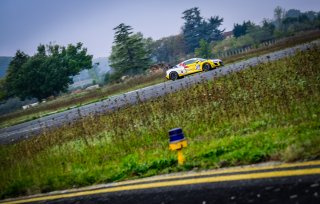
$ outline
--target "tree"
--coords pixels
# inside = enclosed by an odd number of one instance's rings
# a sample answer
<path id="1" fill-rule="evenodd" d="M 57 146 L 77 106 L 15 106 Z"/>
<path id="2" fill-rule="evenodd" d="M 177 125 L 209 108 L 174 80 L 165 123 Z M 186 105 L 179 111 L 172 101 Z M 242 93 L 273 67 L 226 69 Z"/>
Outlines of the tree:
<path id="1" fill-rule="evenodd" d="M 297 18 L 301 15 L 301 11 L 296 9 L 289 9 L 285 14 L 285 18 L 289 18 L 287 17 L 293 18 Z M 277 15 L 279 15 L 278 13 Z"/>
<path id="2" fill-rule="evenodd" d="M 234 24 L 233 33 L 233 35 L 237 38 L 244 35 L 248 33 L 248 29 L 249 29 L 254 26 L 256 25 L 250 21 L 245 21 L 241 24 Z"/>
<path id="3" fill-rule="evenodd" d="M 98 65 L 99 67 L 99 62 L 96 63 L 95 62 L 91 69 L 88 70 L 89 77 L 90 76 L 93 80 L 93 84 L 100 83 L 101 81 L 100 77 L 99 76 L 99 70 Z"/>
<path id="4" fill-rule="evenodd" d="M 304 13 L 308 18 L 310 21 L 314 21 L 317 17 L 317 13 L 313 11 L 308 11 Z"/>
<path id="5" fill-rule="evenodd" d="M 283 35 L 290 35 L 298 31 L 306 30 L 316 28 L 317 26 L 317 20 L 316 13 L 312 11 L 302 12 L 300 12 L 300 10 L 293 9 L 291 9 L 286 12 L 285 18 L 282 19 L 282 30 L 281 30 Z"/>
<path id="6" fill-rule="evenodd" d="M 200 47 L 195 49 L 195 56 L 198 57 L 205 58 L 207 59 L 212 57 L 212 52 L 210 46 L 207 41 L 206 41 L 203 39 L 201 39 L 199 43 L 200 45 Z"/>
<path id="7" fill-rule="evenodd" d="M 8 97 L 12 97 L 18 95 L 23 92 L 25 88 L 24 85 L 25 85 L 24 81 L 26 81 L 26 73 L 24 72 L 28 71 L 22 66 L 29 60 L 30 57 L 22 51 L 18 50 L 9 65 L 6 76 L 4 86 L 6 90 L 7 94 Z"/>
<path id="8" fill-rule="evenodd" d="M 133 34 L 131 26 L 128 26 L 122 23 L 114 28 L 115 32 L 115 37 L 114 44 L 112 47 L 112 52 L 109 58 L 110 64 L 114 71 L 110 79 L 120 79 L 122 75 L 132 75 L 141 73 L 149 67 L 151 63 L 150 51 L 146 40 L 145 42 L 141 33 Z"/>
<path id="9" fill-rule="evenodd" d="M 266 19 L 263 19 L 262 24 L 262 29 L 263 29 L 268 32 L 270 32 L 268 33 L 272 36 L 274 32 L 275 28 L 275 27 L 274 23 L 270 20 Z"/>
<path id="10" fill-rule="evenodd" d="M 277 29 L 281 30 L 282 23 L 283 17 L 284 19 L 285 13 L 286 13 L 284 9 L 279 6 L 278 6 L 274 9 L 274 13 L 275 25 Z"/>
<path id="11" fill-rule="evenodd" d="M 262 42 L 270 40 L 274 38 L 270 30 L 266 28 L 264 28 L 258 25 L 254 25 L 254 26 L 248 28 L 247 35 L 248 35 L 253 39 L 255 44 L 260 44 Z"/>
<path id="12" fill-rule="evenodd" d="M 184 57 L 186 53 L 186 49 L 185 42 L 182 35 L 181 34 L 179 35 L 171 36 L 160 39 L 156 41 L 152 44 L 152 55 L 156 61 L 156 62 L 161 63 L 165 63 L 174 64 L 178 62 L 183 55 Z"/>
<path id="13" fill-rule="evenodd" d="M 110 76 L 111 76 L 110 72 L 107 72 L 104 77 L 104 83 L 107 84 L 110 82 Z"/>
<path id="14" fill-rule="evenodd" d="M 201 32 L 204 30 L 202 26 L 203 19 L 200 15 L 200 11 L 199 8 L 195 7 L 184 11 L 183 14 L 184 16 L 182 17 L 185 21 L 183 28 L 182 27 L 184 37 L 187 47 L 188 53 L 193 52 L 195 48 L 199 46 L 199 42 L 201 38 Z"/>
<path id="15" fill-rule="evenodd" d="M 233 33 L 236 38 L 239 38 L 245 36 L 249 36 L 238 41 L 249 42 L 253 40 L 255 44 L 258 44 L 265 41 L 270 40 L 274 38 L 273 35 L 275 28 L 275 26 L 273 22 L 267 19 L 263 19 L 262 24 L 262 26 L 257 25 L 250 21 L 245 21 L 241 24 L 235 24 L 234 26 Z"/>
<path id="16" fill-rule="evenodd" d="M 187 48 L 187 52 L 189 53 L 193 52 L 195 48 L 199 47 L 199 43 L 201 39 L 203 39 L 209 43 L 213 41 L 220 40 L 223 38 L 221 33 L 225 30 L 220 30 L 218 29 L 224 20 L 218 16 L 211 17 L 207 20 L 203 19 L 204 18 L 200 16 L 200 12 L 199 8 L 195 7 L 194 7 L 183 12 L 183 17 L 182 17 L 185 21 L 184 25 L 182 29 L 185 41 Z"/>
<path id="17" fill-rule="evenodd" d="M 3 78 L 4 79 L 0 79 L 0 101 L 5 100 L 7 97 L 7 91 L 5 85 L 5 79 Z"/>
<path id="18" fill-rule="evenodd" d="M 92 60 L 92 56 L 87 54 L 87 49 L 82 47 L 82 43 L 78 43 L 76 46 L 71 44 L 66 47 L 57 45 L 39 45 L 37 52 L 34 56 L 30 57 L 19 50 L 9 65 L 6 81 L 6 88 L 9 96 L 17 96 L 24 100 L 26 98 L 37 98 L 39 101 L 53 95 L 57 95 L 61 92 L 67 91 L 69 84 L 73 83 L 71 76 L 74 76 L 82 70 L 91 68 Z"/>
<path id="19" fill-rule="evenodd" d="M 207 42 L 209 42 L 221 40 L 223 39 L 223 32 L 226 30 L 219 30 L 218 28 L 222 25 L 223 19 L 218 16 L 213 16 L 215 17 L 210 17 L 207 22 L 205 20 L 204 23 L 205 26 L 204 26 L 206 30 L 204 38 Z"/>
<path id="20" fill-rule="evenodd" d="M 246 34 L 246 29 L 243 25 L 236 23 L 238 24 L 234 24 L 233 30 L 232 30 L 234 37 L 238 38 L 239 37 Z"/>

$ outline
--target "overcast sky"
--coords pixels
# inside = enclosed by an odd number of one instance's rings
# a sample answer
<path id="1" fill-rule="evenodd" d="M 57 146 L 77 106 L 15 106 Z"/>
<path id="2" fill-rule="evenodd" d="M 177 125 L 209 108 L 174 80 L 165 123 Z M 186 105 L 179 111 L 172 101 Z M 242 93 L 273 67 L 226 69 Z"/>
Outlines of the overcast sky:
<path id="1" fill-rule="evenodd" d="M 234 23 L 241 23 L 245 20 L 250 20 L 258 24 L 265 18 L 273 19 L 273 11 L 276 6 L 281 6 L 287 10 L 293 8 L 303 11 L 320 11 L 320 0 L 0 0 L 0 56 L 14 56 L 17 49 L 20 49 L 30 55 L 34 54 L 39 43 L 46 44 L 52 42 L 61 45 L 66 45 L 71 43 L 82 42 L 88 49 L 89 54 L 93 54 L 94 58 L 101 57 L 107 57 L 110 53 L 114 35 L 113 28 L 122 23 L 132 26 L 135 32 L 142 32 L 145 37 L 151 37 L 155 40 L 168 36 L 180 33 L 183 22 L 181 18 L 184 10 L 194 7 L 199 7 L 203 17 L 208 18 L 217 14 L 225 19 L 221 28 L 227 31 L 232 30 Z"/>

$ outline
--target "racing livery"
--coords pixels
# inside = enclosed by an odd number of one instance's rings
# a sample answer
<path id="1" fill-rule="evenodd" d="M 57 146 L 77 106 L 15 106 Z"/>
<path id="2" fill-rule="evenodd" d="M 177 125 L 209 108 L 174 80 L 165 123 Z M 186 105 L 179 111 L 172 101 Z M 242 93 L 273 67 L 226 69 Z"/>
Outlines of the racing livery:
<path id="1" fill-rule="evenodd" d="M 218 59 L 209 59 L 197 58 L 193 58 L 182 62 L 166 71 L 166 78 L 171 80 L 175 80 L 179 78 L 181 78 L 187 75 L 199 72 L 206 71 L 217 68 L 218 67 L 223 66 L 223 64 L 222 60 Z"/>

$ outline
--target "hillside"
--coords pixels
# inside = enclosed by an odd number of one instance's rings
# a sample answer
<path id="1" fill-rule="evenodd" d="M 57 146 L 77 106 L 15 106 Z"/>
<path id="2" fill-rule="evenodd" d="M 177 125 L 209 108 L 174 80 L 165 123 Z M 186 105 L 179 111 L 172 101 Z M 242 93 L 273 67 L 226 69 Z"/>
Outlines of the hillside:
<path id="1" fill-rule="evenodd" d="M 108 63 L 108 59 L 105 57 L 98 57 L 100 58 L 96 58 L 92 60 L 94 65 L 94 63 L 99 63 L 98 68 L 100 74 L 104 74 L 110 71 L 111 69 L 111 68 Z"/>
<path id="2" fill-rule="evenodd" d="M 0 78 L 4 77 L 7 69 L 12 58 L 13 57 L 0 56 Z"/>
<path id="3" fill-rule="evenodd" d="M 73 77 L 73 81 L 74 83 L 70 85 L 69 89 L 71 90 L 74 89 L 81 87 L 82 88 L 91 84 L 95 81 L 98 83 L 102 83 L 103 82 L 105 73 L 109 72 L 111 69 L 109 65 L 108 64 L 108 59 L 105 57 L 102 57 L 94 59 L 92 61 L 93 68 L 89 70 L 83 70 L 77 75 Z"/>

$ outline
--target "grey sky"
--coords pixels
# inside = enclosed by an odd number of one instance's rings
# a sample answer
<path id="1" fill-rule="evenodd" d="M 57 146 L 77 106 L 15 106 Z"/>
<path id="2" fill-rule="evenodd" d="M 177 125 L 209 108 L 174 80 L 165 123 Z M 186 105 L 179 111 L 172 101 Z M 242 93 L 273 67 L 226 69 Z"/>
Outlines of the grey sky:
<path id="1" fill-rule="evenodd" d="M 234 23 L 240 23 L 246 20 L 250 20 L 256 23 L 260 23 L 265 18 L 273 18 L 273 11 L 276 6 L 280 6 L 286 9 L 294 8 L 303 11 L 320 11 L 320 0 L 0 0 L 0 56 L 14 56 L 15 52 L 19 49 L 30 55 L 34 54 L 39 43 L 46 44 L 52 42 L 62 45 L 66 45 L 70 43 L 83 42 L 89 53 L 94 55 L 94 58 L 99 57 L 107 57 L 110 53 L 114 35 L 113 28 L 122 22 L 133 27 L 134 32 L 142 32 L 145 37 L 152 37 L 154 40 L 179 33 L 183 24 L 182 16 L 182 12 L 187 9 L 194 7 L 199 7 L 203 17 L 208 18 L 217 14 L 225 19 L 221 28 L 225 28 L 227 31 L 232 29 Z"/>

